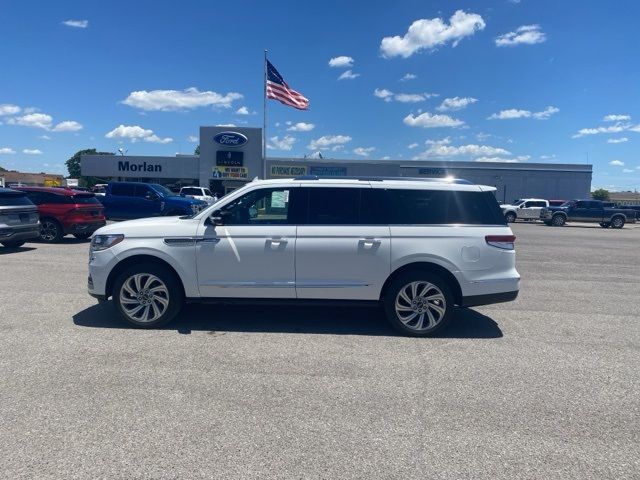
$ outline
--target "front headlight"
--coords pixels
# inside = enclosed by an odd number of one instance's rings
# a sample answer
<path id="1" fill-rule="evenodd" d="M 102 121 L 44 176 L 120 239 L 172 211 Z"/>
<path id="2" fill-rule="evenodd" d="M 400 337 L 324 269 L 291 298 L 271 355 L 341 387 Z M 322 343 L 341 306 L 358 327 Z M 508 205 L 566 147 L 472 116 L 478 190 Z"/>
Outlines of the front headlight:
<path id="1" fill-rule="evenodd" d="M 90 252 L 95 252 L 105 250 L 119 243 L 124 239 L 124 235 L 120 234 L 112 234 L 110 235 L 94 235 L 91 242 L 90 248 Z"/>

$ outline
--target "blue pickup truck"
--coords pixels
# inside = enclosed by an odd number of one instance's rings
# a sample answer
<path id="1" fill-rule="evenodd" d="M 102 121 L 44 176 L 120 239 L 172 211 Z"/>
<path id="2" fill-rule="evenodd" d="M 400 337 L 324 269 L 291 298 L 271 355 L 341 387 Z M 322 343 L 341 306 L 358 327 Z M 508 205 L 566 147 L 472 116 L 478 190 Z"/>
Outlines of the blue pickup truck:
<path id="1" fill-rule="evenodd" d="M 162 185 L 137 182 L 112 182 L 107 185 L 105 193 L 100 199 L 105 208 L 105 216 L 109 219 L 131 219 L 157 216 L 190 215 L 197 213 L 209 205 L 206 202 L 177 195 Z"/>
<path id="2" fill-rule="evenodd" d="M 636 212 L 632 210 L 627 210 L 609 206 L 608 203 L 596 200 L 571 200 L 558 207 L 547 207 L 542 209 L 540 213 L 540 218 L 546 225 L 563 226 L 565 223 L 574 221 L 579 222 L 598 223 L 601 227 L 606 228 L 611 227 L 615 229 L 623 228 L 626 223 L 636 223 Z"/>

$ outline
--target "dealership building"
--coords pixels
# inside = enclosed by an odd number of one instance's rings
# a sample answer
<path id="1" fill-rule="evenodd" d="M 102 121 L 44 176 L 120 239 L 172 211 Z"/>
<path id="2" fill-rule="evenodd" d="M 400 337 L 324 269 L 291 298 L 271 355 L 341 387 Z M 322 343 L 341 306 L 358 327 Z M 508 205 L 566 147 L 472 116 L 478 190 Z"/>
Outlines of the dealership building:
<path id="1" fill-rule="evenodd" d="M 591 190 L 592 164 L 518 163 L 490 162 L 399 160 L 352 160 L 305 158 L 266 158 L 266 178 L 282 178 L 312 175 L 327 177 L 452 177 L 465 179 L 478 184 L 496 186 L 498 200 L 506 202 L 519 198 L 530 197 L 557 199 L 588 198 Z M 116 180 L 139 181 L 161 183 L 175 190 L 188 185 L 200 185 L 222 194 L 234 189 L 255 178 L 265 178 L 262 154 L 262 128 L 212 127 L 202 126 L 200 130 L 200 155 L 150 156 L 84 155 L 81 159 L 81 175 L 96 177 L 104 181 Z"/>

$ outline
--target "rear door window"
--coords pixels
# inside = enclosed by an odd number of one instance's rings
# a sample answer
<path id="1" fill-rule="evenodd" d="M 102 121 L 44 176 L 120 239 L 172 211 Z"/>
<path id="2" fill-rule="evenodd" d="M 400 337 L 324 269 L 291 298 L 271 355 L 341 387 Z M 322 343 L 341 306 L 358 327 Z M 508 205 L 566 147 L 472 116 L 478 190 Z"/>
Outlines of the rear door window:
<path id="1" fill-rule="evenodd" d="M 135 186 L 130 184 L 115 184 L 111 186 L 110 194 L 117 196 L 134 196 L 135 192 Z"/>
<path id="2" fill-rule="evenodd" d="M 308 208 L 307 225 L 355 225 L 359 224 L 360 218 L 360 193 L 361 189 L 355 188 L 341 188 L 320 187 L 316 188 L 308 188 Z"/>

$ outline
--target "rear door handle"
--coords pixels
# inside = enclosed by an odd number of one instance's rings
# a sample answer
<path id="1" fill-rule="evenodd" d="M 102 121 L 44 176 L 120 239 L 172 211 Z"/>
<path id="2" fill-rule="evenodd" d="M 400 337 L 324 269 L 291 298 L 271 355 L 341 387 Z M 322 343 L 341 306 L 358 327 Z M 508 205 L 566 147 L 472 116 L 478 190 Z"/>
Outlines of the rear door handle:
<path id="1" fill-rule="evenodd" d="M 274 238 L 269 238 L 267 241 L 272 244 L 276 245 L 285 244 L 287 243 L 287 240 L 283 238 L 279 237 L 272 237 Z"/>
<path id="2" fill-rule="evenodd" d="M 368 237 L 366 238 L 360 238 L 359 243 L 365 246 L 372 246 L 381 244 L 381 240 L 373 238 Z"/>

